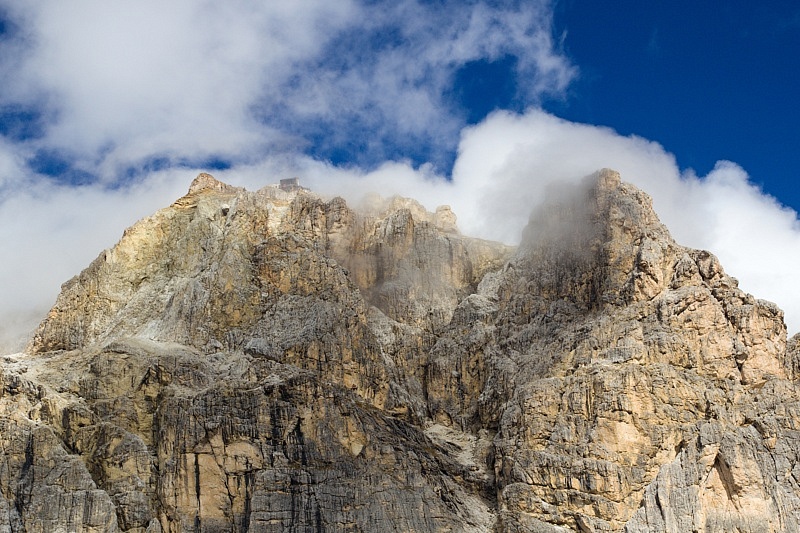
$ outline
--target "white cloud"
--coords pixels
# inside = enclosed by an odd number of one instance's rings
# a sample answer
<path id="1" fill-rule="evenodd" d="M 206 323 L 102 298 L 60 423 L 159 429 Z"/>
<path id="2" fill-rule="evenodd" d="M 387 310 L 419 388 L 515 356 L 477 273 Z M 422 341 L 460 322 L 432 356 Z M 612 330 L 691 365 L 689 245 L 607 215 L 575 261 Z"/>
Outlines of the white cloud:
<path id="1" fill-rule="evenodd" d="M 26 175 L 25 164 L 23 154 L 20 154 L 19 148 L 14 146 L 0 136 L 0 202 L 2 202 L 3 194 L 3 189 L 14 185 L 18 180 Z"/>
<path id="2" fill-rule="evenodd" d="M 637 137 L 621 137 L 608 128 L 569 122 L 536 109 L 532 109 L 521 115 L 504 112 L 495 113 L 479 125 L 464 131 L 459 149 L 459 156 L 453 171 L 453 178 L 460 186 L 472 189 L 470 212 L 483 214 L 469 220 L 464 230 L 511 243 L 517 241 L 532 209 L 540 202 L 546 188 L 552 182 L 580 179 L 603 167 L 615 168 L 621 172 L 626 180 L 641 186 L 658 199 L 659 211 L 675 200 L 675 191 L 681 182 L 675 158 L 656 143 Z"/>
<path id="3" fill-rule="evenodd" d="M 457 140 L 461 120 L 443 99 L 455 71 L 466 62 L 511 54 L 519 57 L 519 75 L 533 81 L 525 89 L 528 100 L 562 91 L 576 71 L 553 46 L 549 2 L 542 0 L 515 7 L 489 6 L 482 3 L 438 5 L 411 0 L 372 2 L 309 0 L 296 3 L 231 1 L 223 2 L 180 0 L 166 3 L 153 0 L 109 2 L 90 0 L 67 4 L 56 0 L 28 3 L 1 1 L 22 30 L 8 44 L 15 52 L 0 63 L 6 86 L 0 94 L 0 103 L 23 103 L 45 111 L 47 126 L 43 137 L 32 145 L 62 151 L 87 172 L 115 180 L 119 171 L 156 157 L 195 160 L 221 155 L 241 161 L 289 147 L 301 148 L 309 133 L 336 143 L 361 142 L 379 152 L 380 140 L 402 143 L 404 138 L 451 149 Z"/>
<path id="4" fill-rule="evenodd" d="M 727 272 L 740 280 L 742 288 L 758 297 L 776 302 L 784 309 L 790 332 L 800 332 L 800 285 L 795 269 L 800 262 L 800 223 L 794 210 L 785 207 L 749 182 L 746 172 L 734 163 L 724 161 L 718 163 L 697 188 L 704 206 L 705 218 L 697 222 L 706 226 L 697 229 L 703 233 L 707 247 L 718 255 Z"/>
<path id="5" fill-rule="evenodd" d="M 270 138 L 271 130 L 256 123 L 248 107 L 264 96 L 274 96 L 296 62 L 319 53 L 332 35 L 351 22 L 358 9 L 351 2 L 306 1 L 294 4 L 275 3 L 174 1 L 167 3 L 148 0 L 109 3 L 97 0 L 68 4 L 52 1 L 25 4 L 24 20 L 28 23 L 27 47 L 19 64 L 14 64 L 12 96 L 31 95 L 54 112 L 42 144 L 58 148 L 97 164 L 96 158 L 127 163 L 156 155 L 200 157 L 207 154 L 248 152 Z"/>

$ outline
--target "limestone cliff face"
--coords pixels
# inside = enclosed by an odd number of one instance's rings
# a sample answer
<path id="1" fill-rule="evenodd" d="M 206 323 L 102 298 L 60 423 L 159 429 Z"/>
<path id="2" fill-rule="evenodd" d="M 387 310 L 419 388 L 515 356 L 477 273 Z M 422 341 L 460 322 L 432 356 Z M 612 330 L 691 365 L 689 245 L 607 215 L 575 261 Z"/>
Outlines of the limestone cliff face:
<path id="1" fill-rule="evenodd" d="M 338 198 L 326 202 L 310 193 L 269 187 L 249 193 L 200 174 L 185 197 L 126 231 L 121 241 L 68 283 L 24 354 L 4 357 L 0 383 L 0 531 L 498 531 L 721 531 L 800 531 L 800 405 L 794 381 L 800 368 L 796 338 L 787 343 L 781 310 L 740 291 L 712 254 L 678 246 L 657 218 L 645 194 L 622 182 L 614 171 L 602 171 L 577 186 L 558 189 L 532 217 L 518 250 L 460 235 L 449 207 L 430 213 L 411 199 L 376 200 L 355 211 Z"/>
<path id="2" fill-rule="evenodd" d="M 491 399 L 483 419 L 498 426 L 495 448 L 501 522 L 507 530 L 557 530 L 556 525 L 581 531 L 788 531 L 795 527 L 800 493 L 793 474 L 796 396 L 783 364 L 786 342 L 781 310 L 740 291 L 711 254 L 677 246 L 656 218 L 646 195 L 620 182 L 616 173 L 604 173 L 533 219 L 520 252 L 508 263 L 498 287 L 496 382 L 504 382 L 508 392 Z M 558 234 L 566 226 L 570 235 Z"/>

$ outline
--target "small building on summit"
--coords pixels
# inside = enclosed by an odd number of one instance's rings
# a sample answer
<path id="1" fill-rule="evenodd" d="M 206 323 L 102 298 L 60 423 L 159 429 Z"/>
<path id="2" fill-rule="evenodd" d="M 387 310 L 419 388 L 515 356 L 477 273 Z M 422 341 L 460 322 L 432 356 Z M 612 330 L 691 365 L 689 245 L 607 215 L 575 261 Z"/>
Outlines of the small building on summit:
<path id="1" fill-rule="evenodd" d="M 302 189 L 299 182 L 299 178 L 293 177 L 294 178 L 280 179 L 279 189 L 286 191 L 296 191 Z"/>

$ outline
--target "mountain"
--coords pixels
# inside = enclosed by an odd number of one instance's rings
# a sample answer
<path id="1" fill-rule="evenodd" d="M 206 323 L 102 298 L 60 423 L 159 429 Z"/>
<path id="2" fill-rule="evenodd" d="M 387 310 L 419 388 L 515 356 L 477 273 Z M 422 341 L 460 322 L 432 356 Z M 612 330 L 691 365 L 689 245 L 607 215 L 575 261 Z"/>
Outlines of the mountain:
<path id="1" fill-rule="evenodd" d="M 462 236 L 448 207 L 429 213 L 415 200 L 372 198 L 355 210 L 338 197 L 327 201 L 300 187 L 266 187 L 254 193 L 227 185 L 204 173 L 195 179 L 186 196 L 127 230 L 118 244 L 67 283 L 24 354 L 3 357 L 0 386 L 0 531 L 153 532 L 277 531 L 718 532 L 800 531 L 800 400 L 794 383 L 800 369 L 798 339 L 788 341 L 780 309 L 741 291 L 712 254 L 679 246 L 659 221 L 646 194 L 621 181 L 617 172 L 603 170 L 576 185 L 555 187 L 532 217 L 518 248 Z"/>

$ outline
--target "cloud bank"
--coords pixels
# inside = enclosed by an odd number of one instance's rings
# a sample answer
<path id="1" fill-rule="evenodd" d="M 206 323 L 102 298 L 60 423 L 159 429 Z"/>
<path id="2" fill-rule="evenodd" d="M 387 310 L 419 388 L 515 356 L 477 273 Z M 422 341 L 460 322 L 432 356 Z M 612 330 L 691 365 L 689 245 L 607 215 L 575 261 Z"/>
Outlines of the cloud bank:
<path id="1" fill-rule="evenodd" d="M 539 109 L 547 98 L 563 98 L 578 70 L 564 55 L 552 33 L 551 2 L 305 1 L 291 4 L 176 0 L 167 4 L 150 0 L 109 3 L 93 0 L 66 5 L 55 0 L 28 3 L 0 0 L 0 68 L 4 81 L 0 97 L 0 351 L 14 349 L 53 304 L 60 285 L 118 239 L 124 228 L 182 195 L 198 171 L 211 171 L 220 179 L 252 189 L 294 175 L 319 193 L 356 199 L 369 190 L 415 197 L 432 209 L 441 204 L 452 204 L 464 233 L 514 243 L 548 183 L 576 179 L 608 166 L 652 195 L 656 210 L 680 243 L 713 251 L 746 290 L 783 306 L 791 332 L 800 329 L 800 285 L 793 272 L 800 250 L 797 216 L 751 184 L 743 168 L 723 161 L 706 177 L 681 170 L 674 157 L 658 144 L 638 137 L 624 137 L 604 127 L 566 122 Z M 515 83 L 506 103 L 515 111 L 497 111 L 471 124 L 469 106 L 460 96 L 458 81 L 464 72 L 498 64 Z"/>

